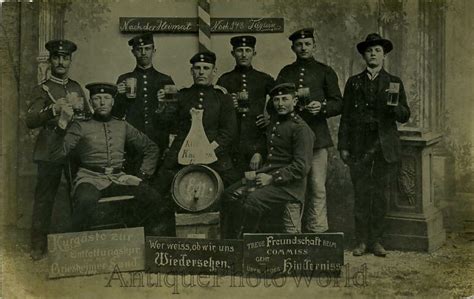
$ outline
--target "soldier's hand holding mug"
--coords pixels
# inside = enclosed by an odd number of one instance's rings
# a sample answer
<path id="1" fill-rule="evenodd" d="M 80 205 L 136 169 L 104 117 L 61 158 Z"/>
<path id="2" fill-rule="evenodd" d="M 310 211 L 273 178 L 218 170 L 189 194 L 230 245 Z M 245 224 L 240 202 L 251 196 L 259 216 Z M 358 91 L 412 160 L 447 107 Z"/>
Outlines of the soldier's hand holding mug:
<path id="1" fill-rule="evenodd" d="M 165 99 L 165 90 L 163 89 L 159 89 L 157 93 L 158 102 L 159 101 L 164 101 Z"/>
<path id="2" fill-rule="evenodd" d="M 268 185 L 270 185 L 273 181 L 273 176 L 265 173 L 259 173 L 258 175 L 257 173 L 256 180 L 257 186 L 262 187 Z"/>
<path id="3" fill-rule="evenodd" d="M 117 90 L 119 94 L 123 94 L 126 93 L 126 85 L 124 80 L 123 82 L 122 82 L 118 84 L 117 85 Z"/>
<path id="4" fill-rule="evenodd" d="M 262 161 L 262 157 L 260 153 L 255 153 L 252 157 L 249 164 L 250 168 L 250 169 L 255 170 L 259 169 L 261 165 Z"/>
<path id="5" fill-rule="evenodd" d="M 238 107 L 238 102 L 237 95 L 238 94 L 234 93 L 229 94 L 231 95 L 233 102 L 234 108 L 237 109 Z"/>
<path id="6" fill-rule="evenodd" d="M 267 127 L 269 125 L 270 121 L 269 117 L 264 116 L 266 115 L 260 114 L 255 118 L 257 119 L 255 123 L 257 127 L 262 128 L 260 129 Z"/>
<path id="7" fill-rule="evenodd" d="M 314 115 L 318 114 L 321 110 L 321 106 L 322 108 L 321 102 L 314 100 L 313 99 L 306 107 L 306 108 L 310 113 Z"/>

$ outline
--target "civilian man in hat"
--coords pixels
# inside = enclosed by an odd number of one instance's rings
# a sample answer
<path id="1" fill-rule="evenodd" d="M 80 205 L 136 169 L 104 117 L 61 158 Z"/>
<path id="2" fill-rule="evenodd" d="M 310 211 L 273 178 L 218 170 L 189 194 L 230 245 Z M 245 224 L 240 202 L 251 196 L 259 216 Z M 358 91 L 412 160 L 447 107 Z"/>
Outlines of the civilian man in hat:
<path id="1" fill-rule="evenodd" d="M 235 107 L 237 114 L 237 123 L 238 131 L 233 154 L 237 169 L 242 173 L 250 168 L 255 169 L 261 166 L 262 160 L 262 156 L 265 156 L 265 146 L 259 147 L 257 146 L 263 144 L 259 141 L 264 137 L 264 127 L 269 123 L 265 118 L 264 113 L 267 95 L 274 85 L 274 79 L 269 75 L 253 68 L 252 61 L 257 53 L 255 50 L 256 38 L 252 36 L 244 36 L 233 36 L 230 41 L 233 48 L 231 53 L 235 60 L 236 65 L 233 70 L 222 75 L 217 82 L 217 85 L 224 87 L 233 98 Z"/>
<path id="2" fill-rule="evenodd" d="M 64 165 L 64 160 L 55 161 L 50 157 L 50 148 L 54 134 L 54 129 L 57 123 L 58 117 L 64 107 L 69 107 L 75 111 L 77 118 L 84 118 L 89 111 L 89 104 L 79 83 L 69 78 L 69 71 L 72 61 L 72 53 L 78 48 L 73 42 L 66 40 L 53 40 L 46 43 L 45 47 L 49 52 L 49 59 L 51 76 L 34 88 L 31 97 L 32 101 L 26 116 L 26 123 L 29 129 L 41 128 L 35 144 L 34 155 L 34 160 L 37 165 L 38 173 L 34 199 L 31 235 L 31 257 L 35 260 L 42 258 L 46 251 L 47 241 L 46 237 L 49 229 L 55 197 L 59 186 Z"/>
<path id="3" fill-rule="evenodd" d="M 253 233 L 257 232 L 262 215 L 269 213 L 275 214 L 284 209 L 287 203 L 296 202 L 303 203 L 307 181 L 307 176 L 310 170 L 313 152 L 314 134 L 304 120 L 294 111 L 297 101 L 295 84 L 290 83 L 284 83 L 276 86 L 269 92 L 277 114 L 272 116 L 271 122 L 266 131 L 266 143 L 268 154 L 265 164 L 257 172 L 256 181 L 257 189 L 244 197 L 246 187 L 242 186 L 241 182 L 236 183 L 226 190 L 224 198 L 227 205 L 225 212 L 232 214 L 239 224 L 233 229 L 238 233 L 227 238 L 240 237 L 242 233 Z M 285 223 L 284 228 L 287 232 L 296 233 L 299 226 L 296 222 L 300 219 L 289 219 L 291 223 Z"/>
<path id="4" fill-rule="evenodd" d="M 338 83 L 337 75 L 332 68 L 314 59 L 315 42 L 312 28 L 305 28 L 297 31 L 290 35 L 289 39 L 292 43 L 291 49 L 296 55 L 296 61 L 281 70 L 277 78 L 277 83 L 284 82 L 291 82 L 296 85 L 299 101 L 296 111 L 307 123 L 316 135 L 313 156 L 311 163 L 311 170 L 308 178 L 309 182 L 307 198 L 303 221 L 303 232 L 320 233 L 328 229 L 326 197 L 326 183 L 328 156 L 327 148 L 333 145 L 326 119 L 340 114 L 342 109 L 342 98 Z"/>
<path id="5" fill-rule="evenodd" d="M 239 175 L 233 166 L 230 154 L 233 141 L 236 134 L 236 118 L 232 99 L 221 86 L 213 85 L 213 80 L 216 74 L 216 55 L 212 52 L 199 52 L 190 59 L 191 67 L 191 73 L 194 83 L 191 87 L 180 90 L 178 94 L 177 123 L 178 121 L 177 135 L 167 154 L 158 178 L 160 188 L 168 189 L 172 179 L 180 167 L 178 163 L 178 154 L 191 128 L 191 109 L 203 110 L 202 124 L 207 138 L 213 147 L 218 161 L 208 165 L 219 173 L 225 185 L 232 183 L 238 179 Z"/>
<path id="6" fill-rule="evenodd" d="M 114 118 L 111 113 L 114 102 L 114 97 L 117 91 L 116 85 L 107 83 L 92 83 L 85 86 L 89 90 L 94 113 L 91 120 L 85 121 L 77 121 L 70 123 L 72 111 L 68 106 L 61 111 L 55 137 L 58 141 L 52 149 L 52 156 L 59 160 L 70 154 L 74 149 L 80 161 L 80 166 L 74 181 L 74 208 L 72 220 L 74 231 L 81 231 L 88 230 L 91 225 L 91 217 L 96 209 L 100 198 L 105 196 L 128 195 L 134 195 L 134 207 L 136 211 L 135 217 L 128 224 L 134 226 L 145 226 L 145 233 L 154 233 L 155 226 L 159 209 L 160 197 L 157 192 L 146 184 L 146 180 L 150 178 L 154 172 L 159 155 L 159 150 L 155 143 L 144 134 L 125 121 Z M 144 156 L 138 176 L 125 174 L 122 170 L 124 158 L 125 147 L 133 147 Z"/>
<path id="7" fill-rule="evenodd" d="M 169 136 L 172 120 L 168 111 L 173 107 L 159 102 L 165 98 L 164 89 L 166 85 L 175 85 L 171 77 L 156 70 L 153 66 L 153 58 L 156 52 L 152 33 L 146 33 L 134 37 L 128 41 L 128 45 L 132 47 L 131 51 L 136 60 L 136 66 L 133 71 L 120 75 L 117 81 L 118 93 L 114 107 L 113 115 L 118 117 L 123 118 L 137 129 L 144 133 L 163 150 L 167 149 L 169 142 Z M 127 162 L 126 169 L 136 174 L 141 164 L 141 157 L 133 152 L 127 153 Z M 130 89 L 135 89 L 134 92 Z"/>
<path id="8" fill-rule="evenodd" d="M 388 199 L 386 195 L 387 189 L 395 178 L 397 166 L 400 159 L 400 145 L 396 122 L 404 123 L 408 121 L 410 116 L 410 110 L 407 104 L 406 96 L 401 79 L 386 72 L 383 66 L 385 57 L 393 48 L 392 42 L 375 33 L 367 35 L 367 39 L 357 45 L 357 49 L 365 61 L 367 66 L 363 72 L 349 78 L 344 91 L 344 105 L 339 130 L 339 140 L 338 147 L 342 160 L 350 166 L 350 171 L 355 193 L 355 229 L 357 245 L 353 252 L 353 256 L 359 256 L 365 253 L 367 248 L 371 248 L 376 256 L 385 256 L 386 252 L 381 243 L 384 231 L 384 221 Z"/>

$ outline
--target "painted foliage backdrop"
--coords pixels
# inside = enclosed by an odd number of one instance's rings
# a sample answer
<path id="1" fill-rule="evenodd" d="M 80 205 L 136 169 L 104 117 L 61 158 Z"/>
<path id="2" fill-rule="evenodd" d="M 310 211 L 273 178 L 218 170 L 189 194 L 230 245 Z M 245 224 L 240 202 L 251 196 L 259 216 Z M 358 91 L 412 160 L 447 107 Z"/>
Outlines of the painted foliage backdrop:
<path id="1" fill-rule="evenodd" d="M 387 70 L 401 77 L 405 84 L 413 116 L 407 126 L 438 130 L 447 133 L 445 145 L 448 153 L 454 155 L 457 167 L 456 177 L 463 182 L 461 186 L 467 190 L 474 189 L 472 182 L 472 137 L 468 137 L 470 130 L 455 130 L 454 126 L 459 126 L 459 106 L 446 104 L 459 99 L 446 98 L 444 46 L 449 37 L 444 34 L 444 17 L 447 12 L 452 20 L 465 12 L 455 6 L 451 0 L 414 1 L 406 0 L 348 0 L 344 1 L 324 0 L 263 0 L 259 1 L 243 0 L 227 0 L 223 1 L 211 1 L 211 15 L 222 17 L 285 17 L 285 32 L 280 34 L 257 34 L 257 53 L 254 66 L 275 77 L 283 66 L 294 61 L 287 36 L 300 27 L 315 27 L 317 48 L 315 58 L 333 67 L 338 75 L 341 92 L 349 75 L 360 72 L 363 68 L 363 63 L 354 46 L 370 32 L 380 32 L 394 42 L 395 50 L 387 58 Z M 169 0 L 89 1 L 85 2 L 65 0 L 64 37 L 76 41 L 79 49 L 74 56 L 74 63 L 71 72 L 72 77 L 83 85 L 92 81 L 115 81 L 119 74 L 126 72 L 134 67 L 134 60 L 126 43 L 130 35 L 119 33 L 118 20 L 119 16 L 160 16 L 197 17 L 197 0 Z M 179 87 L 191 84 L 188 58 L 197 51 L 197 36 L 192 34 L 157 34 L 154 39 L 157 44 L 157 54 L 154 62 L 158 69 L 172 76 Z M 351 213 L 353 200 L 352 189 L 347 169 L 340 160 L 334 148 L 330 152 L 329 175 L 327 184 L 331 225 L 335 228 L 349 232 L 352 225 Z M 212 36 L 213 48 L 218 57 L 217 66 L 220 74 L 233 68 L 234 62 L 230 55 L 229 34 L 216 34 Z M 21 128 L 20 135 L 23 154 L 19 156 L 21 169 L 34 169 L 30 160 L 34 135 Z M 330 119 L 331 132 L 336 143 L 339 117 Z M 468 94 L 461 100 L 463 104 L 472 105 Z"/>

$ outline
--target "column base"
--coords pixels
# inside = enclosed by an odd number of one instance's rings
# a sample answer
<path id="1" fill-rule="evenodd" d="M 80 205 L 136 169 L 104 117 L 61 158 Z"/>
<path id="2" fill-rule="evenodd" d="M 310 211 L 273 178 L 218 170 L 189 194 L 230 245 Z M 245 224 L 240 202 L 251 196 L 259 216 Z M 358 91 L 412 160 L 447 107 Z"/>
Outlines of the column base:
<path id="1" fill-rule="evenodd" d="M 441 211 L 436 211 L 427 217 L 420 215 L 409 215 L 402 213 L 392 213 L 386 217 L 386 231 L 384 240 L 384 244 L 387 249 L 392 250 L 422 251 L 431 252 L 437 249 L 443 245 L 446 239 L 446 233 L 443 227 L 443 216 Z"/>

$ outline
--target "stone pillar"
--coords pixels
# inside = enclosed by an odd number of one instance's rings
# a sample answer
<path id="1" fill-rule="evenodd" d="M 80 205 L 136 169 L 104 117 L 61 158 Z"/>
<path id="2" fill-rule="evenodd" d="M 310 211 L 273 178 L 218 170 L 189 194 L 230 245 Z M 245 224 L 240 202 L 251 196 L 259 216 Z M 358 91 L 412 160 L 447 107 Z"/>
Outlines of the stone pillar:
<path id="1" fill-rule="evenodd" d="M 404 33 L 402 49 L 402 74 L 409 103 L 412 113 L 411 119 L 407 126 L 400 127 L 402 146 L 402 156 L 397 180 L 394 184 L 389 195 L 386 236 L 385 243 L 388 249 L 427 251 L 433 251 L 445 243 L 446 235 L 443 225 L 443 215 L 435 201 L 434 189 L 434 148 L 442 140 L 442 134 L 438 133 L 440 128 L 440 117 L 444 110 L 444 17 L 442 13 L 442 1 L 404 1 L 407 26 Z"/>

